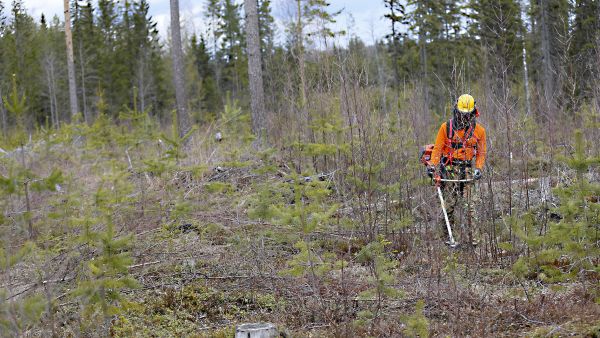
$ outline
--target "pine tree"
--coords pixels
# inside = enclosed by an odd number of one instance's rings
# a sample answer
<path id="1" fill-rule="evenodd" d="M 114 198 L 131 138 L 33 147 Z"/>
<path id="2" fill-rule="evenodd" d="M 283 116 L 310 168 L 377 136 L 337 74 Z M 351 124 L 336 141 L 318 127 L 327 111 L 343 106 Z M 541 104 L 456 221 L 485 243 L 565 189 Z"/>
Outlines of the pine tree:
<path id="1" fill-rule="evenodd" d="M 188 112 L 188 103 L 185 88 L 183 52 L 181 44 L 181 37 L 179 15 L 179 0 L 170 0 L 171 24 L 171 52 L 173 60 L 173 80 L 175 89 L 177 112 L 177 118 L 179 125 L 179 137 L 183 138 L 191 129 L 189 113 Z"/>
<path id="2" fill-rule="evenodd" d="M 69 91 L 70 113 L 72 118 L 79 113 L 77 93 L 76 77 L 75 70 L 74 60 L 73 43 L 71 27 L 71 10 L 69 0 L 64 0 L 65 31 L 66 46 L 67 64 L 68 75 L 69 85 Z"/>
<path id="3" fill-rule="evenodd" d="M 221 7 L 220 20 L 216 33 L 221 42 L 218 59 L 222 64 L 222 82 L 221 87 L 223 91 L 232 93 L 232 97 L 236 99 L 239 98 L 241 93 L 247 82 L 247 61 L 244 53 L 245 39 L 242 29 L 241 4 L 236 4 L 234 0 L 222 0 L 223 2 Z"/>
<path id="4" fill-rule="evenodd" d="M 37 176 L 31 171 L 27 162 L 25 152 L 21 151 L 18 161 L 15 161 L 7 166 L 9 170 L 8 177 L 0 176 L 0 185 L 3 191 L 0 197 L 6 196 L 10 199 L 12 194 L 24 197 L 25 210 L 21 214 L 21 221 L 23 227 L 27 226 L 28 235 L 30 239 L 36 238 L 36 231 L 34 226 L 31 203 L 33 193 L 43 191 L 54 191 L 57 184 L 61 183 L 62 175 L 59 171 L 53 171 L 47 178 L 41 178 Z M 16 124 L 11 139 L 13 143 L 23 149 L 27 139 L 27 135 L 25 131 L 25 124 L 27 107 L 26 104 L 27 100 L 25 95 L 19 95 L 17 87 L 16 76 L 13 77 L 11 94 L 2 98 L 7 109 L 14 117 Z M 9 205 L 6 202 L 1 204 Z"/>
<path id="5" fill-rule="evenodd" d="M 109 108 L 108 112 L 116 114 L 115 110 L 119 108 L 119 103 L 115 97 L 115 91 L 122 92 L 121 88 L 116 87 L 114 77 L 118 76 L 118 72 L 113 71 L 115 62 L 123 61 L 116 58 L 115 51 L 117 44 L 116 38 L 117 34 L 117 15 L 115 3 L 111 0 L 98 0 L 98 13 L 97 22 L 98 32 L 100 37 L 97 43 L 98 47 L 98 51 L 96 55 L 97 65 L 98 86 L 95 90 L 99 89 L 104 92 L 104 99 Z"/>
<path id="6" fill-rule="evenodd" d="M 523 31 L 520 4 L 515 0 L 504 0 L 500 1 L 486 0 L 477 0 L 471 2 L 471 8 L 474 10 L 472 28 L 472 35 L 481 37 L 481 43 L 489 55 L 496 58 L 492 63 L 499 61 L 502 63 L 501 67 L 501 71 L 506 71 L 508 79 L 519 80 L 520 68 L 522 64 L 521 60 L 522 56 L 522 38 L 519 33 Z"/>
<path id="7" fill-rule="evenodd" d="M 48 26 L 43 15 L 40 25 L 40 30 L 38 33 L 40 40 L 40 48 L 42 52 L 42 67 L 44 71 L 44 83 L 47 90 L 43 98 L 45 111 L 47 120 L 53 128 L 58 128 L 61 119 L 62 99 L 60 91 L 62 82 L 59 74 L 64 71 L 64 62 L 60 62 L 65 59 L 64 54 L 65 50 L 64 45 L 64 37 L 62 31 L 57 22 L 52 26 Z"/>
<path id="8" fill-rule="evenodd" d="M 8 62 L 6 75 L 6 79 L 10 79 L 13 74 L 16 74 L 17 85 L 26 93 L 27 105 L 32 115 L 26 117 L 28 127 L 35 122 L 41 122 L 45 120 L 45 116 L 38 113 L 43 111 L 43 106 L 40 97 L 42 83 L 40 75 L 43 74 L 39 60 L 39 53 L 38 44 L 36 38 L 36 26 L 32 17 L 27 14 L 22 0 L 16 0 L 12 2 L 11 15 L 11 22 L 7 29 L 4 39 L 6 51 L 5 56 Z"/>
<path id="9" fill-rule="evenodd" d="M 150 77 L 148 80 L 149 91 L 147 92 L 149 104 L 151 104 L 155 115 L 160 116 L 167 108 L 171 99 L 171 86 L 168 85 L 165 60 L 163 46 L 160 40 L 159 32 L 157 26 L 157 22 L 148 14 L 149 6 L 147 8 L 140 3 L 138 9 L 144 8 L 143 14 L 138 14 L 139 19 L 145 15 L 145 22 L 142 26 L 148 28 L 146 40 L 147 42 L 145 52 L 147 54 L 146 63 Z M 143 4 L 147 4 L 145 0 Z"/>
<path id="10" fill-rule="evenodd" d="M 15 135 L 13 135 L 12 140 L 16 146 L 24 146 L 26 141 L 26 118 L 27 100 L 25 94 L 19 94 L 19 91 L 17 81 L 17 76 L 13 73 L 12 80 L 12 87 L 9 95 L 2 97 L 3 104 L 9 113 L 13 116 L 15 123 Z"/>
<path id="11" fill-rule="evenodd" d="M 593 95 L 594 74 L 599 74 L 600 70 L 597 65 L 599 56 L 598 43 L 600 40 L 600 2 L 589 0 L 579 0 L 575 2 L 574 11 L 575 16 L 572 29 L 573 31 L 573 41 L 570 49 L 571 59 L 571 63 L 576 67 L 576 76 L 579 87 L 576 94 L 581 97 L 588 99 Z"/>
<path id="12" fill-rule="evenodd" d="M 337 36 L 346 34 L 346 31 L 334 31 L 331 26 L 332 24 L 336 23 L 336 18 L 342 13 L 343 9 L 331 12 L 329 9 L 330 3 L 325 0 L 306 0 L 303 9 L 303 14 L 307 25 L 313 26 L 313 29 L 306 32 L 307 36 L 310 38 L 316 38 L 322 40 L 320 41 L 326 49 L 329 47 L 328 43 L 328 39 Z"/>
<path id="13" fill-rule="evenodd" d="M 468 89 L 458 88 L 461 84 L 457 83 L 457 79 L 453 78 L 453 74 L 462 73 L 459 68 L 464 64 L 470 74 L 476 72 L 477 66 L 475 57 L 477 50 L 473 44 L 467 40 L 463 39 L 465 28 L 463 23 L 464 19 L 461 14 L 462 3 L 450 1 L 414 0 L 408 2 L 409 11 L 406 16 L 410 31 L 415 38 L 418 46 L 419 58 L 418 64 L 419 72 L 412 71 L 408 73 L 420 82 L 420 87 L 423 103 L 423 107 L 427 110 L 431 108 L 442 112 L 446 110 L 447 102 L 456 98 L 452 97 Z M 439 84 L 440 82 L 450 84 L 450 91 Z M 463 85 L 469 81 L 462 79 Z M 416 64 L 408 69 L 415 69 Z M 463 48 L 468 44 L 471 48 Z M 436 74 L 435 78 L 429 74 Z"/>
<path id="14" fill-rule="evenodd" d="M 263 79 L 263 65 L 261 49 L 261 39 L 259 35 L 258 0 L 245 0 L 244 4 L 246 13 L 246 36 L 247 46 L 249 86 L 251 99 L 252 121 L 252 128 L 254 133 L 260 142 L 265 143 L 267 135 L 266 134 L 267 128 L 266 124 L 267 120 L 265 105 Z"/>
<path id="15" fill-rule="evenodd" d="M 430 94 L 429 66 L 428 55 L 429 55 L 427 43 L 429 34 L 435 36 L 439 29 L 438 16 L 429 14 L 432 12 L 431 8 L 435 8 L 438 6 L 432 7 L 431 1 L 412 1 L 407 4 L 415 9 L 409 15 L 411 25 L 410 28 L 418 38 L 419 60 L 420 71 L 419 76 L 421 84 L 423 99 L 423 105 L 425 109 L 429 109 L 430 103 L 429 92 Z"/>
<path id="16" fill-rule="evenodd" d="M 138 105 L 143 112 L 153 103 L 157 105 L 159 97 L 164 96 L 164 90 L 159 83 L 161 79 L 161 70 L 156 67 L 161 64 L 160 53 L 160 45 L 157 28 L 157 24 L 149 14 L 149 5 L 146 0 L 142 0 L 134 3 L 132 16 L 133 26 L 130 31 L 131 37 L 131 44 L 129 48 L 132 54 L 134 63 L 134 80 L 133 86 L 137 89 Z"/>
<path id="17" fill-rule="evenodd" d="M 98 45 L 103 41 L 97 28 L 94 13 L 95 10 L 90 0 L 81 7 L 78 1 L 74 2 L 73 36 L 77 79 L 79 83 L 81 103 L 81 108 L 85 120 L 91 122 L 93 115 L 92 109 L 95 93 L 99 85 L 98 78 L 99 75 L 96 62 L 100 50 Z"/>
<path id="18" fill-rule="evenodd" d="M 375 299 L 375 310 L 364 310 L 359 313 L 358 317 L 363 320 L 367 319 L 372 320 L 377 319 L 380 315 L 384 300 L 388 298 L 395 299 L 403 297 L 403 292 L 390 285 L 394 284 L 396 279 L 393 270 L 397 266 L 397 262 L 386 256 L 386 246 L 392 244 L 382 236 L 364 246 L 357 255 L 357 261 L 366 265 L 370 273 L 369 284 L 370 288 L 362 292 L 359 297 L 363 299 Z"/>
<path id="19" fill-rule="evenodd" d="M 6 18 L 4 14 L 5 5 L 4 4 L 1 0 L 0 2 L 0 31 L 4 32 L 4 30 L 6 27 Z"/>
<path id="20" fill-rule="evenodd" d="M 116 30 L 116 35 L 114 55 L 115 58 L 111 67 L 113 81 L 110 89 L 115 100 L 115 107 L 113 107 L 114 113 L 118 113 L 123 106 L 130 107 L 134 105 L 134 98 L 137 86 L 135 74 L 137 70 L 137 62 L 139 47 L 134 44 L 134 34 L 136 34 L 132 17 L 133 8 L 131 0 L 126 0 L 118 4 L 117 8 L 118 18 Z"/>
<path id="21" fill-rule="evenodd" d="M 384 0 L 384 5 L 389 12 L 383 16 L 390 21 L 391 27 L 391 33 L 385 36 L 390 41 L 391 51 L 391 55 L 393 62 L 395 81 L 396 86 L 398 86 L 400 82 L 400 73 L 398 60 L 400 59 L 400 41 L 405 34 L 401 32 L 399 25 L 408 22 L 405 16 L 406 12 L 404 4 L 397 0 Z"/>
<path id="22" fill-rule="evenodd" d="M 38 326 L 46 305 L 44 298 L 38 293 L 31 294 L 19 299 L 11 301 L 4 301 L 8 296 L 6 290 L 0 286 L 0 296 L 3 300 L 0 304 L 0 331 L 8 337 L 12 332 L 12 336 L 25 336 L 28 331 L 37 326 Z M 4 273 L 8 272 L 10 268 L 26 259 L 34 249 L 35 245 L 30 242 L 25 243 L 16 253 L 12 254 L 7 250 L 8 243 L 0 242 L 0 272 Z M 3 185 L 2 176 L 0 176 L 0 198 L 2 194 Z"/>
<path id="23" fill-rule="evenodd" d="M 249 212 L 250 217 L 269 220 L 288 228 L 295 233 L 294 240 L 295 255 L 287 262 L 288 266 L 284 273 L 297 278 L 307 278 L 312 288 L 312 292 L 315 297 L 320 297 L 321 284 L 328 282 L 331 271 L 340 269 L 348 263 L 336 258 L 335 254 L 320 246 L 320 242 L 313 237 L 315 231 L 326 231 L 330 226 L 332 216 L 339 207 L 335 204 L 328 203 L 328 197 L 331 193 L 327 181 L 320 181 L 312 178 L 317 176 L 293 174 L 285 182 L 278 185 L 268 184 L 260 189 L 257 195 L 253 197 L 252 208 Z"/>
<path id="24" fill-rule="evenodd" d="M 337 16 L 341 14 L 341 10 L 330 12 L 329 9 L 330 3 L 323 0 L 296 0 L 296 18 L 290 25 L 289 29 L 291 46 L 290 51 L 296 62 L 299 81 L 298 82 L 298 109 L 300 112 L 300 118 L 299 125 L 303 128 L 310 126 L 312 122 L 312 118 L 307 110 L 308 96 L 308 82 L 306 68 L 306 43 L 315 43 L 315 39 L 320 39 L 324 47 L 327 47 L 328 38 L 332 38 L 338 34 L 343 34 L 346 32 L 335 32 L 331 29 L 330 25 L 335 22 Z M 315 139 L 309 128 L 306 132 L 311 140 Z"/>
<path id="25" fill-rule="evenodd" d="M 531 11 L 533 46 L 532 50 L 533 68 L 533 79 L 537 84 L 544 100 L 544 110 L 550 110 L 550 114 L 555 114 L 558 102 L 554 98 L 560 95 L 562 85 L 559 81 L 559 75 L 561 70 L 565 65 L 564 55 L 566 55 L 566 48 L 568 43 L 569 27 L 569 10 L 570 6 L 568 0 L 531 0 Z"/>
<path id="26" fill-rule="evenodd" d="M 206 2 L 205 17 L 208 21 L 208 29 L 210 37 L 212 55 L 216 56 L 218 49 L 219 49 L 218 44 L 220 34 L 218 32 L 221 25 L 222 4 L 222 0 L 207 0 Z"/>
<path id="27" fill-rule="evenodd" d="M 79 281 L 76 289 L 71 292 L 73 296 L 77 297 L 84 307 L 82 314 L 83 329 L 93 329 L 102 328 L 103 335 L 107 335 L 112 317 L 120 312 L 127 303 L 122 294 L 124 290 L 136 288 L 138 284 L 129 274 L 129 266 L 133 261 L 128 250 L 132 246 L 133 236 L 126 234 L 117 237 L 115 213 L 116 208 L 127 211 L 126 206 L 132 202 L 131 192 L 132 188 L 131 183 L 127 180 L 128 172 L 119 162 L 108 162 L 109 172 L 103 176 L 93 197 L 93 204 L 87 206 L 84 216 L 79 221 L 82 229 L 79 240 L 88 245 L 95 257 L 86 262 L 85 277 Z"/>
<path id="28" fill-rule="evenodd" d="M 149 14 L 149 3 L 145 0 L 117 2 L 113 0 L 100 0 L 96 9 L 90 0 L 85 6 L 77 2 L 73 3 L 73 24 L 77 78 L 80 83 L 81 102 L 86 119 L 90 119 L 97 102 L 99 90 L 103 92 L 103 98 L 108 105 L 108 112 L 115 116 L 125 107 L 139 106 L 143 111 L 150 107 L 157 115 L 163 112 L 168 103 L 168 91 L 170 87 L 165 80 L 164 59 L 155 20 Z"/>
<path id="29" fill-rule="evenodd" d="M 401 318 L 406 326 L 404 331 L 407 336 L 412 337 L 429 337 L 429 322 L 422 312 L 424 312 L 425 302 L 422 300 L 418 300 L 415 306 L 415 313 L 409 316 L 402 316 Z"/>
<path id="30" fill-rule="evenodd" d="M 564 157 L 560 159 L 574 172 L 572 184 L 556 188 L 554 192 L 561 201 L 555 211 L 561 217 L 560 221 L 551 223 L 546 233 L 531 231 L 532 227 L 536 225 L 535 220 L 531 215 L 521 218 L 525 225 L 517 228 L 525 229 L 516 234 L 524 240 L 532 251 L 531 257 L 524 256 L 520 257 L 513 267 L 513 271 L 520 277 L 527 277 L 533 275 L 545 282 L 556 282 L 575 277 L 579 274 L 594 271 L 598 273 L 600 268 L 594 258 L 600 256 L 600 249 L 598 245 L 600 238 L 600 205 L 591 201 L 592 197 L 600 195 L 600 185 L 590 182 L 586 175 L 591 167 L 600 165 L 600 158 L 586 156 L 587 147 L 583 138 L 582 132 L 578 130 L 575 134 L 575 147 L 573 156 L 569 158 Z"/>
<path id="31" fill-rule="evenodd" d="M 94 232 L 88 226 L 82 238 L 85 242 L 99 250 L 99 256 L 87 263 L 87 280 L 82 280 L 72 294 L 79 297 L 85 306 L 85 310 L 83 314 L 84 320 L 90 321 L 88 325 L 94 323 L 96 316 L 100 315 L 104 322 L 104 332 L 108 332 L 111 318 L 120 312 L 124 302 L 121 291 L 137 287 L 137 282 L 132 278 L 128 276 L 128 267 L 133 262 L 127 250 L 131 245 L 133 237 L 129 236 L 117 238 L 113 222 L 108 219 L 105 232 Z M 92 324 L 92 328 L 97 326 Z"/>
<path id="32" fill-rule="evenodd" d="M 4 32 L 4 31 L 6 28 L 6 18 L 4 13 L 5 7 L 4 3 L 1 0 L 0 2 L 0 31 Z"/>
<path id="33" fill-rule="evenodd" d="M 207 46 L 208 44 L 213 61 L 212 65 L 214 74 L 215 76 L 216 86 L 219 90 L 221 87 L 221 65 L 218 54 L 219 48 L 219 38 L 220 40 L 219 28 L 221 24 L 222 2 L 221 0 L 206 0 L 205 18 L 207 19 L 208 32 L 207 35 L 208 39 Z"/>
<path id="34" fill-rule="evenodd" d="M 261 41 L 261 53 L 263 56 L 263 61 L 267 58 L 271 57 L 274 51 L 275 45 L 275 32 L 274 25 L 275 21 L 271 13 L 271 0 L 259 0 L 258 11 L 259 30 L 259 34 Z M 262 66 L 264 67 L 264 61 Z"/>
<path id="35" fill-rule="evenodd" d="M 197 74 L 189 84 L 191 93 L 198 93 L 193 96 L 191 104 L 194 109 L 201 110 L 210 115 L 206 118 L 216 117 L 216 112 L 220 104 L 219 94 L 216 85 L 213 65 L 205 38 L 201 35 L 198 40 L 197 35 L 192 35 L 190 42 L 190 54 L 192 61 L 193 74 Z"/>

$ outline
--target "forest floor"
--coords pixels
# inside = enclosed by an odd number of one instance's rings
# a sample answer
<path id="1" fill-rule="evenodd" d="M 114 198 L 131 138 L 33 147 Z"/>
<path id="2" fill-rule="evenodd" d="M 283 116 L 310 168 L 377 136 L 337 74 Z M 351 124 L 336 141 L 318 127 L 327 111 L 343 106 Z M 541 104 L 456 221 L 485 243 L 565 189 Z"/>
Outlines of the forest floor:
<path id="1" fill-rule="evenodd" d="M 357 296 L 368 285 L 369 273 L 357 265 L 343 277 L 335 276 L 320 285 L 319 294 L 315 296 L 309 280 L 280 276 L 293 252 L 293 243 L 280 242 L 257 234 L 273 232 L 273 225 L 248 222 L 229 224 L 225 222 L 217 229 L 200 228 L 202 232 L 177 233 L 167 239 L 160 232 L 153 232 L 138 239 L 135 254 L 139 258 L 132 272 L 143 286 L 129 296 L 139 305 L 123 314 L 114 323 L 113 330 L 117 336 L 166 336 L 170 335 L 231 336 L 236 324 L 247 322 L 273 322 L 291 337 L 405 336 L 403 317 L 413 313 L 418 300 L 425 300 L 424 316 L 430 321 L 429 332 L 431 336 L 584 336 L 597 337 L 600 329 L 600 307 L 587 289 L 595 286 L 578 283 L 566 283 L 547 285 L 534 281 L 518 281 L 507 266 L 483 261 L 476 250 L 457 250 L 454 257 L 441 240 L 426 240 L 414 247 L 409 255 L 398 255 L 398 282 L 392 286 L 404 293 L 400 299 L 381 300 L 378 320 L 364 326 L 355 320 L 360 311 L 378 306 L 378 299 L 363 299 Z M 335 243 L 345 250 L 346 240 Z M 334 234 L 337 239 L 343 238 L 343 234 Z"/>
<path id="2" fill-rule="evenodd" d="M 363 299 L 357 295 L 367 287 L 370 277 L 365 267 L 353 263 L 350 270 L 319 281 L 319 292 L 315 294 L 309 278 L 294 278 L 282 274 L 295 251 L 287 228 L 247 219 L 243 196 L 251 195 L 251 182 L 245 169 L 222 178 L 234 186 L 234 193 L 195 200 L 201 210 L 192 221 L 193 227 L 165 233 L 163 228 L 138 236 L 135 252 L 137 266 L 132 272 L 144 286 L 130 295 L 141 306 L 126 313 L 114 325 L 115 334 L 127 336 L 136 333 L 160 336 L 156 332 L 157 327 L 172 333 L 213 336 L 220 332 L 229 336 L 237 323 L 262 321 L 275 323 L 292 337 L 405 336 L 405 317 L 413 313 L 418 300 L 425 300 L 423 313 L 430 323 L 429 332 L 431 336 L 600 336 L 600 308 L 589 289 L 597 287 L 597 280 L 548 284 L 533 280 L 521 281 L 514 276 L 510 268 L 516 257 L 508 255 L 493 262 L 486 254 L 485 242 L 478 248 L 449 249 L 434 229 L 439 223 L 417 229 L 412 227 L 400 234 L 392 235 L 393 259 L 398 262 L 397 281 L 393 286 L 404 294 L 398 299 Z M 348 252 L 356 253 L 364 243 L 360 240 L 360 233 L 340 230 L 316 235 L 321 241 L 340 257 L 348 257 Z M 378 318 L 365 325 L 356 320 L 362 310 L 378 308 Z M 266 179 L 282 180 L 277 176 Z"/>
<path id="3" fill-rule="evenodd" d="M 294 245 L 302 233 L 287 226 L 249 218 L 248 212 L 260 186 L 286 182 L 285 169 L 262 172 L 263 160 L 250 157 L 240 162 L 206 166 L 200 176 L 182 167 L 159 177 L 138 172 L 135 167 L 142 164 L 143 154 L 136 160 L 121 148 L 108 155 L 99 152 L 86 152 L 60 146 L 51 151 L 58 156 L 50 158 L 40 148 L 29 155 L 28 163 L 45 163 L 35 169 L 42 172 L 57 164 L 73 182 L 88 190 L 80 198 L 89 199 L 103 172 L 94 166 L 118 153 L 121 161 L 130 165 L 128 179 L 134 188 L 131 194 L 137 196 L 134 202 L 116 209 L 120 237 L 128 233 L 136 234 L 130 253 L 134 260 L 128 271 L 139 283 L 139 287 L 124 292 L 128 304 L 111 321 L 110 334 L 116 336 L 163 337 L 172 336 L 231 337 L 237 324 L 252 322 L 270 322 L 276 324 L 285 337 L 408 336 L 418 317 L 417 305 L 422 299 L 430 336 L 583 336 L 600 337 L 600 305 L 595 302 L 598 289 L 597 275 L 559 283 L 544 283 L 535 278 L 519 280 L 510 269 L 519 254 L 508 251 L 497 257 L 490 257 L 486 239 L 477 248 L 449 249 L 439 235 L 440 220 L 426 221 L 418 214 L 413 214 L 414 224 L 386 235 L 389 244 L 385 257 L 394 264 L 393 279 L 387 286 L 399 291 L 400 297 L 359 296 L 373 284 L 371 270 L 357 260 L 357 253 L 367 244 L 360 230 L 336 226 L 327 231 L 316 231 L 310 234 L 311 239 L 319 243 L 319 251 L 331 253 L 338 259 L 351 263 L 322 275 L 292 276 L 285 272 L 298 249 Z M 82 257 L 56 249 L 56 256 L 46 264 L 48 283 L 56 286 L 55 297 L 63 335 L 75 335 L 79 304 L 68 297 L 69 290 L 74 288 Z M 14 299 L 43 286 L 35 282 L 36 265 L 25 262 L 18 265 L 10 280 L 9 297 Z M 184 216 L 172 217 L 175 196 L 184 197 L 187 207 Z M 33 201 L 33 209 L 47 209 L 44 194 Z M 432 208 L 437 208 L 434 192 L 431 188 Z M 39 222 L 46 215 L 41 211 L 36 217 Z"/>

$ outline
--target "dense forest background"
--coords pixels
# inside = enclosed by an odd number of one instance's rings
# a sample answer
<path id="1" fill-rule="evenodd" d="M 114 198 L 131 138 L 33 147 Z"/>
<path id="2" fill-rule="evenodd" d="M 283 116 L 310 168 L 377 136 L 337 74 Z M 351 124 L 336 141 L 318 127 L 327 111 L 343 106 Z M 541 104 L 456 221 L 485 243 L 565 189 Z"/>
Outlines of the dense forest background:
<path id="1" fill-rule="evenodd" d="M 374 45 L 330 28 L 343 9 L 332 9 L 323 1 L 302 2 L 300 15 L 294 14 L 295 2 L 288 3 L 290 17 L 280 20 L 287 25 L 278 31 L 272 14 L 270 1 L 260 1 L 258 8 L 261 51 L 270 130 L 277 129 L 277 118 L 287 119 L 318 100 L 318 93 L 339 93 L 339 66 L 360 73 L 359 86 L 378 92 L 374 108 L 383 114 L 398 111 L 401 101 L 410 98 L 419 107 L 422 120 L 412 126 L 428 127 L 436 116 L 447 114 L 457 92 L 472 92 L 492 123 L 507 109 L 515 116 L 533 116 L 540 124 L 559 123 L 597 104 L 598 50 L 599 10 L 596 1 L 549 1 L 513 1 L 409 2 L 381 1 L 372 4 L 388 8 L 389 35 Z M 113 119 L 123 110 L 135 106 L 164 121 L 169 120 L 174 98 L 169 38 L 160 37 L 146 1 L 100 1 L 96 3 L 78 1 L 71 4 L 71 11 L 78 103 L 84 120 L 90 124 L 104 111 Z M 1 92 L 3 96 L 10 92 L 13 73 L 16 79 L 18 91 L 26 94 L 25 126 L 30 130 L 41 125 L 57 126 L 69 120 L 64 22 L 57 18 L 31 18 L 21 0 L 1 4 Z M 208 29 L 200 34 L 184 34 L 186 90 L 190 98 L 189 106 L 195 122 L 204 123 L 214 120 L 228 100 L 237 101 L 243 107 L 249 107 L 248 77 L 243 5 L 234 1 L 212 1 L 205 4 L 205 18 Z M 5 136 L 16 118 L 2 106 L 2 129 Z"/>
<path id="2" fill-rule="evenodd" d="M 385 7 L 388 35 L 372 43 L 333 27 L 345 10 L 331 7 L 325 0 L 285 0 L 288 15 L 276 26 L 271 1 L 205 0 L 206 32 L 182 32 L 182 66 L 178 67 L 173 31 L 159 33 L 146 1 L 71 1 L 69 5 L 75 85 L 69 84 L 64 18 L 31 17 L 21 0 L 0 3 L 0 245 L 0 336 L 231 336 L 236 323 L 269 320 L 290 336 L 599 335 L 600 172 L 600 2 L 596 0 L 371 1 L 373 6 Z M 418 146 L 431 142 L 440 125 L 450 117 L 455 99 L 465 92 L 474 96 L 488 135 L 488 161 L 477 190 L 479 197 L 477 232 L 482 241 L 478 248 L 449 250 L 440 238 L 442 216 L 437 197 L 418 160 Z M 74 90 L 76 102 L 70 101 L 69 90 Z"/>

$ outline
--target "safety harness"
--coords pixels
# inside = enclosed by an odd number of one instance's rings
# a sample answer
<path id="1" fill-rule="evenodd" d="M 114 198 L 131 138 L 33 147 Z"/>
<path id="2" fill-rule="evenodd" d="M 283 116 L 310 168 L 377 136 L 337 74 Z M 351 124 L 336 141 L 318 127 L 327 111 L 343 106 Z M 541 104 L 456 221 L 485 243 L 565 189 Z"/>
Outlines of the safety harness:
<path id="1" fill-rule="evenodd" d="M 450 149 L 448 156 L 444 157 L 443 165 L 445 166 L 453 164 L 454 160 L 454 151 L 463 148 L 467 148 L 467 142 L 470 138 L 474 136 L 474 132 L 476 125 L 476 121 L 473 121 L 470 125 L 469 129 L 464 134 L 463 138 L 458 137 L 458 141 L 454 139 L 455 133 L 453 126 L 453 119 L 449 119 L 446 123 L 447 137 L 445 142 L 445 146 Z M 477 147 L 475 144 L 475 151 Z"/>

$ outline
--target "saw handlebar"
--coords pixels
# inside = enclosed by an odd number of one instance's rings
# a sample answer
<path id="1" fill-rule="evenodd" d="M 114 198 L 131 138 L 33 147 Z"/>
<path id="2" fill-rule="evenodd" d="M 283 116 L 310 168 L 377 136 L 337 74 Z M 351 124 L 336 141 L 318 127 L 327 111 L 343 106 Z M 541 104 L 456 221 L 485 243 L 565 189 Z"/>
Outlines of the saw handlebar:
<path id="1" fill-rule="evenodd" d="M 444 182 L 452 182 L 459 183 L 472 182 L 476 180 L 472 179 L 441 179 L 441 178 L 437 181 Z"/>
<path id="2" fill-rule="evenodd" d="M 443 179 L 439 176 L 437 176 L 431 179 L 435 183 L 435 185 L 439 185 L 443 182 L 454 183 L 466 183 L 473 182 L 476 180 L 474 179 Z"/>

